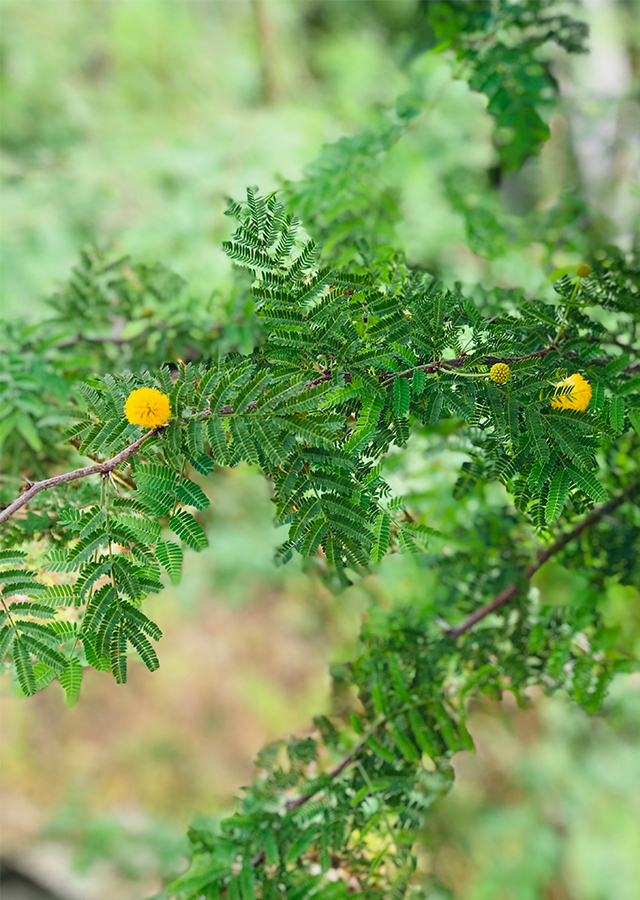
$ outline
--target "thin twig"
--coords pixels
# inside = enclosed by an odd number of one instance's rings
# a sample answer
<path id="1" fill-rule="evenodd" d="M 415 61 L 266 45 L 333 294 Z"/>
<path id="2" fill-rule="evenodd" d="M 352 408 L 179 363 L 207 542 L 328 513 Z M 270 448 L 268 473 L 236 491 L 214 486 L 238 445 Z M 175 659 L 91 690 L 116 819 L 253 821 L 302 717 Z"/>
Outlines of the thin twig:
<path id="1" fill-rule="evenodd" d="M 639 485 L 635 484 L 629 487 L 618 496 L 605 504 L 595 509 L 573 529 L 560 537 L 548 547 L 539 551 L 537 561 L 528 565 L 524 573 L 524 580 L 529 581 L 533 575 L 553 556 L 562 550 L 568 544 L 574 540 L 585 530 L 616 509 L 626 500 L 630 498 Z M 453 638 L 457 638 L 487 616 L 513 599 L 521 592 L 523 584 L 520 582 L 512 584 L 501 591 L 489 602 L 480 607 L 458 626 L 448 629 L 447 634 Z"/>
<path id="2" fill-rule="evenodd" d="M 60 475 L 44 481 L 34 483 L 18 498 L 0 513 L 0 523 L 6 521 L 16 510 L 20 508 L 38 492 L 51 487 L 93 474 L 107 474 L 123 461 L 138 450 L 141 444 L 150 436 L 162 430 L 158 429 L 148 433 L 110 460 Z M 449 368 L 461 367 L 469 359 L 468 355 L 464 353 L 452 359 L 442 359 L 401 372 L 384 374 L 379 376 L 380 385 L 386 385 L 398 377 L 410 378 L 417 369 L 427 374 L 438 372 L 444 367 Z M 558 348 L 553 341 L 550 346 L 520 357 L 501 357 L 487 356 L 475 364 L 490 365 L 497 363 L 505 363 L 509 365 L 528 359 L 542 358 Z M 332 379 L 332 370 L 328 367 L 321 376 L 303 385 L 303 389 L 315 387 Z M 219 410 L 218 415 L 233 415 L 234 411 L 232 405 L 226 405 Z M 603 363 L 609 363 L 608 358 L 586 360 L 584 365 Z M 258 404 L 256 400 L 247 405 L 247 410 L 255 410 Z M 627 367 L 626 371 L 633 371 L 640 367 L 640 362 Z M 214 415 L 208 408 L 200 417 L 207 418 Z M 343 376 L 346 383 L 351 383 L 351 375 L 345 372 Z M 569 357 L 578 356 L 578 354 L 568 353 Z"/>
<path id="3" fill-rule="evenodd" d="M 95 474 L 107 475 L 123 462 L 138 451 L 145 441 L 158 433 L 162 429 L 155 429 L 145 434 L 112 458 L 103 462 L 81 468 L 52 477 L 48 479 L 30 484 L 29 488 L 25 491 L 8 506 L 0 512 L 0 523 L 4 522 L 14 513 L 28 502 L 39 492 L 75 480 Z"/>
<path id="4" fill-rule="evenodd" d="M 430 374 L 440 371 L 443 367 L 452 368 L 462 367 L 469 359 L 469 354 L 464 353 L 452 359 L 440 359 L 433 362 L 397 373 L 393 372 L 380 376 L 380 383 L 385 384 L 399 377 L 407 378 L 412 377 L 414 371 L 419 370 L 426 374 Z M 505 363 L 509 365 L 525 360 L 544 357 L 554 350 L 559 349 L 554 345 L 539 350 L 519 357 L 504 357 L 488 356 L 476 361 L 475 365 L 492 365 L 496 363 Z"/>
<path id="5" fill-rule="evenodd" d="M 369 737 L 373 735 L 381 726 L 385 724 L 386 720 L 384 718 L 377 721 L 367 732 L 361 741 L 333 768 L 324 774 L 326 777 L 331 780 L 337 777 L 355 758 L 360 751 L 364 746 Z M 291 800 L 287 801 L 287 810 L 291 811 L 296 809 L 303 805 L 319 793 L 322 789 L 322 786 L 315 791 Z"/>
<path id="6" fill-rule="evenodd" d="M 355 759 L 366 743 L 369 737 L 373 735 L 378 729 L 386 723 L 386 717 L 377 720 L 365 734 L 361 741 L 334 767 L 324 774 L 328 780 L 332 780 L 340 775 Z M 324 784 L 314 791 L 291 800 L 287 801 L 286 806 L 288 812 L 295 810 L 302 806 L 318 794 L 324 788 Z M 257 867 L 264 859 L 266 850 L 262 849 L 259 853 L 254 856 L 252 860 L 252 865 Z"/>

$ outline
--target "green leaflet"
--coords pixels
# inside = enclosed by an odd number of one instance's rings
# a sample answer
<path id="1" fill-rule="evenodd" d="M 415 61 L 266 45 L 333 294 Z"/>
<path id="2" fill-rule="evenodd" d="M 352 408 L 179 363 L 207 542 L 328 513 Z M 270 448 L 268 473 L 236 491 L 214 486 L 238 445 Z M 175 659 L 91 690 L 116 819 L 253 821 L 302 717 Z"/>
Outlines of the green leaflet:
<path id="1" fill-rule="evenodd" d="M 597 383 L 593 385 L 592 392 L 592 398 L 589 405 L 590 409 L 595 412 L 601 412 L 604 406 L 605 400 L 605 389 L 603 383 Z"/>
<path id="2" fill-rule="evenodd" d="M 108 538 L 106 532 L 101 530 L 97 534 L 93 533 L 80 540 L 71 551 L 69 559 L 74 568 L 79 568 L 81 563 L 88 561 L 93 556 L 100 551 L 108 542 Z"/>
<path id="3" fill-rule="evenodd" d="M 386 511 L 381 510 L 378 514 L 374 527 L 374 538 L 371 552 L 372 562 L 379 562 L 386 554 L 391 534 L 391 519 L 389 515 Z"/>
<path id="4" fill-rule="evenodd" d="M 62 671 L 59 676 L 60 683 L 65 693 L 67 705 L 71 708 L 75 705 L 78 699 L 82 680 L 82 667 L 79 661 L 75 658 L 68 661 L 67 665 Z"/>
<path id="5" fill-rule="evenodd" d="M 415 709 L 411 709 L 408 714 L 409 720 L 414 737 L 420 749 L 431 758 L 435 758 L 438 753 L 435 738 L 431 733 L 426 724 Z"/>
<path id="6" fill-rule="evenodd" d="M 455 751 L 462 749 L 466 749 L 465 742 L 460 740 L 453 722 L 446 710 L 441 702 L 436 701 L 433 705 L 436 721 L 441 735 L 445 743 L 450 750 Z"/>
<path id="7" fill-rule="evenodd" d="M 518 440 L 520 433 L 520 407 L 515 397 L 511 395 L 508 400 L 506 409 L 508 425 L 508 429 L 511 436 L 511 442 L 515 445 Z"/>
<path id="8" fill-rule="evenodd" d="M 9 565 L 13 566 L 22 564 L 27 557 L 27 553 L 16 549 L 8 549 L 0 551 L 0 566 L 5 566 Z M 2 571 L 0 569 L 0 579 L 2 575 Z"/>
<path id="9" fill-rule="evenodd" d="M 319 827 L 314 825 L 304 831 L 290 846 L 285 856 L 285 862 L 290 863 L 296 862 L 304 852 L 308 849 L 315 839 L 319 831 Z"/>
<path id="10" fill-rule="evenodd" d="M 3 597 L 7 599 L 13 596 L 28 594 L 40 594 L 44 592 L 44 586 L 34 579 L 26 578 L 24 581 L 13 581 L 5 585 L 2 589 L 1 593 Z"/>
<path id="11" fill-rule="evenodd" d="M 28 635 L 37 639 L 56 649 L 61 641 L 58 631 L 53 630 L 51 623 L 44 624 L 27 620 L 18 620 L 17 625 L 22 635 Z"/>
<path id="12" fill-rule="evenodd" d="M 230 428 L 234 443 L 234 447 L 244 461 L 254 464 L 259 464 L 259 455 L 248 424 L 242 419 L 234 416 L 230 422 Z"/>
<path id="13" fill-rule="evenodd" d="M 411 699 L 408 688 L 407 679 L 397 656 L 391 655 L 388 659 L 388 664 L 397 697 L 403 704 L 411 704 Z"/>
<path id="14" fill-rule="evenodd" d="M 280 860 L 280 856 L 275 836 L 273 832 L 270 828 L 267 828 L 264 833 L 264 841 L 265 857 L 268 865 L 278 865 Z"/>
<path id="15" fill-rule="evenodd" d="M 99 626 L 108 610 L 113 610 L 116 606 L 118 597 L 115 588 L 112 584 L 105 584 L 92 595 L 87 604 L 80 632 L 84 635 L 96 630 Z"/>
<path id="16" fill-rule="evenodd" d="M 36 687 L 38 691 L 42 690 L 45 687 L 56 677 L 56 671 L 46 663 L 38 660 L 33 666 L 33 670 L 36 682 Z"/>
<path id="17" fill-rule="evenodd" d="M 348 453 L 353 453 L 357 452 L 367 444 L 377 429 L 379 417 L 384 405 L 384 398 L 377 396 L 373 396 L 368 398 L 363 402 L 361 411 L 358 417 L 356 427 L 348 441 L 345 443 L 344 448 Z"/>
<path id="18" fill-rule="evenodd" d="M 504 406 L 504 402 L 502 393 L 492 381 L 489 381 L 486 386 L 489 403 L 496 430 L 499 436 L 503 438 L 507 429 Z"/>
<path id="19" fill-rule="evenodd" d="M 207 475 L 213 472 L 215 468 L 215 464 L 209 455 L 202 453 L 192 456 L 187 456 L 187 460 L 192 467 L 198 472 L 203 475 Z"/>
<path id="20" fill-rule="evenodd" d="M 157 641 L 161 639 L 163 634 L 160 628 L 139 609 L 128 602 L 124 601 L 121 605 L 121 611 L 127 624 L 127 631 L 132 633 L 138 631 L 150 636 Z"/>
<path id="21" fill-rule="evenodd" d="M 11 623 L 7 622 L 0 627 L 0 654 L 3 655 L 8 652 L 13 641 L 16 636 L 16 630 Z"/>
<path id="22" fill-rule="evenodd" d="M 564 468 L 558 468 L 550 482 L 547 501 L 545 509 L 545 521 L 549 524 L 555 521 L 559 517 L 563 510 L 566 498 L 571 482 L 571 476 L 569 471 Z"/>
<path id="23" fill-rule="evenodd" d="M 135 599 L 140 599 L 145 592 L 142 587 L 138 578 L 138 567 L 128 559 L 122 555 L 117 555 L 113 561 L 112 574 L 114 586 L 128 597 Z"/>
<path id="24" fill-rule="evenodd" d="M 44 601 L 52 605 L 61 605 L 65 606 L 73 603 L 77 595 L 75 585 L 53 585 L 47 587 L 42 597 Z M 56 613 L 51 609 L 49 614 L 53 617 Z"/>
<path id="25" fill-rule="evenodd" d="M 84 635 L 83 638 L 83 646 L 88 664 L 99 671 L 110 671 L 109 659 L 104 656 L 99 655 L 96 649 L 95 640 L 92 636 Z"/>
<path id="26" fill-rule="evenodd" d="M 428 389 L 424 403 L 424 418 L 425 424 L 434 425 L 438 420 L 442 411 L 443 401 L 443 397 L 438 387 L 433 387 Z"/>
<path id="27" fill-rule="evenodd" d="M 155 521 L 147 517 L 124 514 L 120 514 L 117 518 L 117 522 L 118 526 L 122 526 L 131 531 L 135 539 L 138 539 L 146 544 L 153 543 L 159 539 L 161 534 L 161 529 L 159 524 Z"/>
<path id="28" fill-rule="evenodd" d="M 402 554 L 416 555 L 420 552 L 410 532 L 405 527 L 398 526 L 397 531 L 397 536 L 400 550 Z"/>
<path id="29" fill-rule="evenodd" d="M 548 414 L 544 419 L 549 435 L 555 440 L 562 451 L 580 469 L 589 470 L 594 467 L 593 456 L 585 448 L 584 439 L 573 431 L 568 418 L 560 418 L 560 415 Z"/>
<path id="30" fill-rule="evenodd" d="M 396 725 L 390 725 L 389 730 L 393 739 L 403 756 L 410 761 L 415 762 L 419 760 L 420 756 L 411 739 Z"/>
<path id="31" fill-rule="evenodd" d="M 366 744 L 373 752 L 377 756 L 382 760 L 389 763 L 393 763 L 395 760 L 395 755 L 393 751 L 382 744 L 374 737 L 371 734 L 367 739 Z"/>
<path id="32" fill-rule="evenodd" d="M 539 463 L 543 466 L 549 458 L 549 447 L 545 438 L 543 425 L 539 410 L 536 406 L 528 406 L 525 411 L 525 418 L 532 440 L 535 455 Z"/>
<path id="33" fill-rule="evenodd" d="M 300 547 L 300 553 L 304 556 L 311 556 L 315 555 L 329 528 L 328 522 L 323 518 L 317 518 L 308 530 Z"/>
<path id="34" fill-rule="evenodd" d="M 159 541 L 155 549 L 155 554 L 158 561 L 168 574 L 173 584 L 176 585 L 180 582 L 183 559 L 183 552 L 181 547 L 173 542 L 165 541 Z"/>
<path id="35" fill-rule="evenodd" d="M 467 404 L 461 393 L 458 393 L 452 390 L 448 390 L 445 395 L 446 404 L 450 409 L 453 412 L 466 422 L 472 421 L 475 414 L 474 408 Z"/>
<path id="36" fill-rule="evenodd" d="M 186 441 L 189 454 L 196 456 L 202 454 L 204 444 L 203 440 L 204 428 L 203 421 L 199 418 L 193 418 L 188 422 L 186 434 Z"/>
<path id="37" fill-rule="evenodd" d="M 263 420 L 257 418 L 252 423 L 253 430 L 257 443 L 262 451 L 275 466 L 281 466 L 285 464 L 287 457 L 287 451 L 283 441 L 278 433 L 276 428 L 267 420 Z"/>
<path id="38" fill-rule="evenodd" d="M 129 623 L 127 623 L 125 634 L 127 639 L 134 647 L 143 662 L 150 671 L 155 671 L 159 666 L 159 662 L 154 649 L 147 637 L 140 631 Z M 126 665 L 125 667 L 125 681 L 126 679 Z M 120 628 L 125 628 L 121 624 Z"/>
<path id="39" fill-rule="evenodd" d="M 587 472 L 581 471 L 573 467 L 568 467 L 567 471 L 570 476 L 572 481 L 586 493 L 591 498 L 597 502 L 606 502 L 608 498 L 608 494 L 592 472 Z"/>
<path id="40" fill-rule="evenodd" d="M 113 630 L 113 633 L 109 642 L 109 657 L 111 670 L 118 684 L 122 684 L 126 683 L 127 677 L 127 639 L 123 623 L 118 621 Z"/>
<path id="41" fill-rule="evenodd" d="M 416 397 L 420 396 L 424 391 L 426 384 L 426 377 L 423 371 L 419 369 L 414 370 L 411 382 L 411 392 Z"/>
<path id="42" fill-rule="evenodd" d="M 616 434 L 620 434 L 622 432 L 624 425 L 624 419 L 625 405 L 622 397 L 613 397 L 609 403 L 609 420 L 612 428 Z"/>
<path id="43" fill-rule="evenodd" d="M 187 505 L 194 506 L 198 511 L 208 507 L 210 502 L 203 490 L 195 483 L 187 479 L 185 479 L 176 486 L 176 495 L 179 500 Z"/>
<path id="44" fill-rule="evenodd" d="M 256 896 L 256 882 L 254 868 L 250 859 L 244 859 L 240 879 L 242 894 L 242 900 L 255 900 Z"/>
<path id="45" fill-rule="evenodd" d="M 27 649 L 22 640 L 16 639 L 13 644 L 13 657 L 20 686 L 24 694 L 29 696 L 35 693 L 37 689 L 33 666 Z"/>
<path id="46" fill-rule="evenodd" d="M 393 382 L 393 407 L 395 415 L 399 417 L 404 417 L 408 416 L 411 394 L 411 387 L 410 383 L 406 378 L 396 377 Z"/>
<path id="47" fill-rule="evenodd" d="M 202 528 L 188 512 L 183 510 L 173 515 L 169 519 L 169 526 L 177 536 L 184 540 L 189 546 L 196 550 L 200 550 L 208 546 L 208 541 Z"/>
<path id="48" fill-rule="evenodd" d="M 227 434 L 224 429 L 222 422 L 216 415 L 208 419 L 207 425 L 209 438 L 215 459 L 219 464 L 226 465 L 228 461 L 227 442 Z"/>

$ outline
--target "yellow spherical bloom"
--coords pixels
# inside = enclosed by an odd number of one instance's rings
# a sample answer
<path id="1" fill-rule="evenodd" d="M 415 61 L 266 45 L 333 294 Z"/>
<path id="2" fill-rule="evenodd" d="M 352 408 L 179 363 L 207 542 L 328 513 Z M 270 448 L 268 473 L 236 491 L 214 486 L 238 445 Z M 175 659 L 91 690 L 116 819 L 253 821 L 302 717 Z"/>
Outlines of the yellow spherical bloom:
<path id="1" fill-rule="evenodd" d="M 592 389 L 590 384 L 582 375 L 576 373 L 569 376 L 557 384 L 555 394 L 551 401 L 552 407 L 559 409 L 571 409 L 579 411 L 583 411 L 587 409 L 592 396 Z M 569 387 L 570 391 L 566 393 L 558 394 L 559 389 Z"/>
<path id="2" fill-rule="evenodd" d="M 581 278 L 588 277 L 591 273 L 591 269 L 589 265 L 584 263 L 582 263 L 577 266 L 576 271 L 576 275 Z"/>
<path id="3" fill-rule="evenodd" d="M 171 413 L 169 397 L 155 388 L 142 388 L 133 391 L 129 394 L 125 406 L 125 414 L 128 421 L 133 424 L 138 424 L 146 428 L 157 428 L 167 423 Z"/>
<path id="4" fill-rule="evenodd" d="M 496 383 L 501 384 L 505 383 L 510 379 L 511 371 L 508 365 L 504 363 L 495 363 L 490 370 L 490 378 Z"/>

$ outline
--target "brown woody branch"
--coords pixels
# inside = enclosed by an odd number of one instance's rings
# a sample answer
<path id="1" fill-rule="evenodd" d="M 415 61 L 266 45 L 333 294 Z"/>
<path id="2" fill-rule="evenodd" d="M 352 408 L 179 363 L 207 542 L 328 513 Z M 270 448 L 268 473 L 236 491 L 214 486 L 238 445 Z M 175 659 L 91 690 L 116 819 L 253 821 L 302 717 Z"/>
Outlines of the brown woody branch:
<path id="1" fill-rule="evenodd" d="M 527 583 L 531 578 L 547 561 L 580 535 L 585 530 L 589 528 L 616 509 L 624 502 L 631 497 L 639 485 L 635 484 L 629 487 L 619 495 L 603 505 L 594 509 L 592 513 L 586 517 L 573 529 L 560 537 L 548 547 L 539 551 L 537 561 L 528 565 L 524 573 Z M 451 638 L 456 638 L 463 634 L 484 618 L 512 600 L 521 592 L 523 586 L 521 582 L 512 584 L 504 589 L 489 602 L 480 607 L 458 626 L 448 629 L 447 633 Z"/>
<path id="2" fill-rule="evenodd" d="M 110 460 L 80 469 L 39 482 L 30 485 L 26 491 L 10 505 L 0 512 L 0 524 L 6 520 L 40 491 L 64 483 L 93 474 L 108 474 L 129 456 L 138 451 L 142 443 L 159 430 L 148 433 L 133 444 L 126 448 Z M 510 365 L 520 361 L 536 358 L 543 358 L 558 347 L 552 342 L 550 346 L 520 357 L 500 357 L 486 356 L 477 364 L 488 365 L 503 363 Z M 452 359 L 447 360 L 441 359 L 415 368 L 427 374 L 437 372 L 445 366 L 449 368 L 460 368 L 469 359 L 469 355 L 464 353 Z M 332 371 L 329 366 L 320 376 L 305 384 L 304 389 L 317 386 L 332 379 Z M 414 370 L 401 373 L 388 373 L 379 376 L 380 384 L 387 384 L 397 377 L 407 378 L 412 376 Z M 231 415 L 235 412 L 230 404 L 220 408 L 219 415 Z M 586 360 L 586 364 L 608 363 L 609 359 L 598 359 Z M 626 371 L 633 371 L 640 368 L 640 362 L 627 367 Z M 257 406 L 257 401 L 253 401 L 247 405 L 247 410 L 254 410 Z M 506 599 L 502 599 L 499 606 L 511 599 L 515 595 L 511 592 Z M 345 383 L 351 383 L 351 377 L 349 373 L 344 373 Z M 206 409 L 202 417 L 210 417 L 213 413 Z"/>
<path id="3" fill-rule="evenodd" d="M 80 468 L 73 471 L 61 474 L 42 481 L 32 483 L 21 495 L 8 506 L 0 512 L 0 523 L 5 521 L 40 491 L 95 474 L 106 475 L 110 473 L 119 465 L 138 451 L 145 441 L 158 433 L 162 429 L 156 429 L 148 432 L 109 460 Z"/>
<path id="4" fill-rule="evenodd" d="M 538 553 L 537 562 L 529 565 L 526 570 L 526 578 L 530 579 L 541 566 L 587 529 L 616 509 L 631 496 L 639 485 L 632 485 L 615 498 L 595 510 L 581 521 L 575 528 L 560 537 L 552 544 Z M 448 636 L 455 638 L 464 633 L 480 620 L 507 603 L 517 595 L 521 588 L 519 584 L 512 584 L 499 593 L 492 601 L 479 608 L 460 625 L 448 630 Z M 375 723 L 362 740 L 333 768 L 326 773 L 326 777 L 331 780 L 341 774 L 356 757 L 366 743 L 367 739 L 387 720 L 383 720 Z M 322 790 L 321 786 L 316 790 L 286 802 L 287 811 L 294 811 L 315 797 Z M 264 861 L 265 853 L 264 849 L 253 857 L 252 864 L 257 867 Z"/>

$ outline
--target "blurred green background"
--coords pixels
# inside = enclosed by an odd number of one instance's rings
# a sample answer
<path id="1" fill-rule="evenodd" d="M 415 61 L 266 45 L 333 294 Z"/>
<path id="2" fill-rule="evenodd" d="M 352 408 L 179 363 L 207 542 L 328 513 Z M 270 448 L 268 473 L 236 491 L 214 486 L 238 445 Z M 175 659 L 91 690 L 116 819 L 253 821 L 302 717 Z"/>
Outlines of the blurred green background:
<path id="1" fill-rule="evenodd" d="M 566 103 L 551 119 L 552 138 L 540 156 L 491 193 L 492 124 L 482 99 L 451 79 L 447 61 L 419 57 L 424 24 L 414 0 L 4 0 L 0 43 L 2 238 L 0 301 L 4 317 L 42 318 L 45 298 L 66 278 L 82 247 L 93 244 L 152 263 L 160 259 L 188 281 L 189 295 L 210 302 L 214 319 L 235 330 L 238 347 L 251 342 L 251 330 L 243 330 L 244 310 L 234 307 L 230 267 L 219 246 L 228 233 L 224 199 L 256 183 L 264 193 L 300 176 L 325 143 L 372 125 L 419 74 L 436 100 L 433 111 L 379 167 L 379 191 L 394 190 L 403 216 L 393 236 L 413 260 L 430 263 L 444 278 L 548 292 L 552 270 L 576 263 L 578 246 L 559 238 L 577 222 L 562 222 L 550 252 L 532 239 L 498 242 L 487 260 L 469 247 L 464 218 L 445 187 L 453 176 L 464 178 L 483 203 L 501 203 L 514 220 L 524 212 L 542 215 L 580 190 L 603 218 L 602 233 L 616 229 L 627 241 L 638 225 L 638 106 L 633 100 L 640 58 L 640 17 L 637 3 L 595 0 L 583 8 L 592 25 L 592 56 L 557 63 Z M 238 788 L 252 777 L 252 760 L 264 741 L 306 728 L 312 715 L 330 708 L 328 664 L 352 655 L 362 617 L 374 604 L 419 603 L 432 578 L 419 561 L 404 557 L 386 560 L 379 572 L 335 597 L 295 561 L 282 570 L 273 566 L 273 551 L 282 538 L 272 527 L 268 486 L 246 467 L 210 478 L 209 552 L 188 555 L 182 584 L 153 600 L 155 616 L 166 635 L 160 647 L 161 669 L 153 675 L 136 665 L 124 689 L 99 672 L 88 676 L 78 707 L 68 711 L 57 683 L 26 703 L 3 688 L 1 716 L 3 855 L 68 900 L 132 900 L 155 893 L 163 875 L 180 868 L 184 831 L 194 814 L 214 817 L 228 811 Z M 519 712 L 510 703 L 478 705 L 471 720 L 479 754 L 459 754 L 457 787 L 436 812 L 419 859 L 435 900 L 634 900 L 639 891 L 640 801 L 640 683 L 619 679 L 603 715 L 590 720 L 559 698 Z M 389 462 L 390 481 L 447 534 L 465 523 L 450 493 L 458 457 L 443 434 L 418 439 Z M 608 616 L 628 627 L 630 652 L 640 653 L 640 593 L 611 583 Z M 557 571 L 537 588 L 555 603 L 573 586 Z M 497 488 L 486 502 L 506 502 Z"/>

